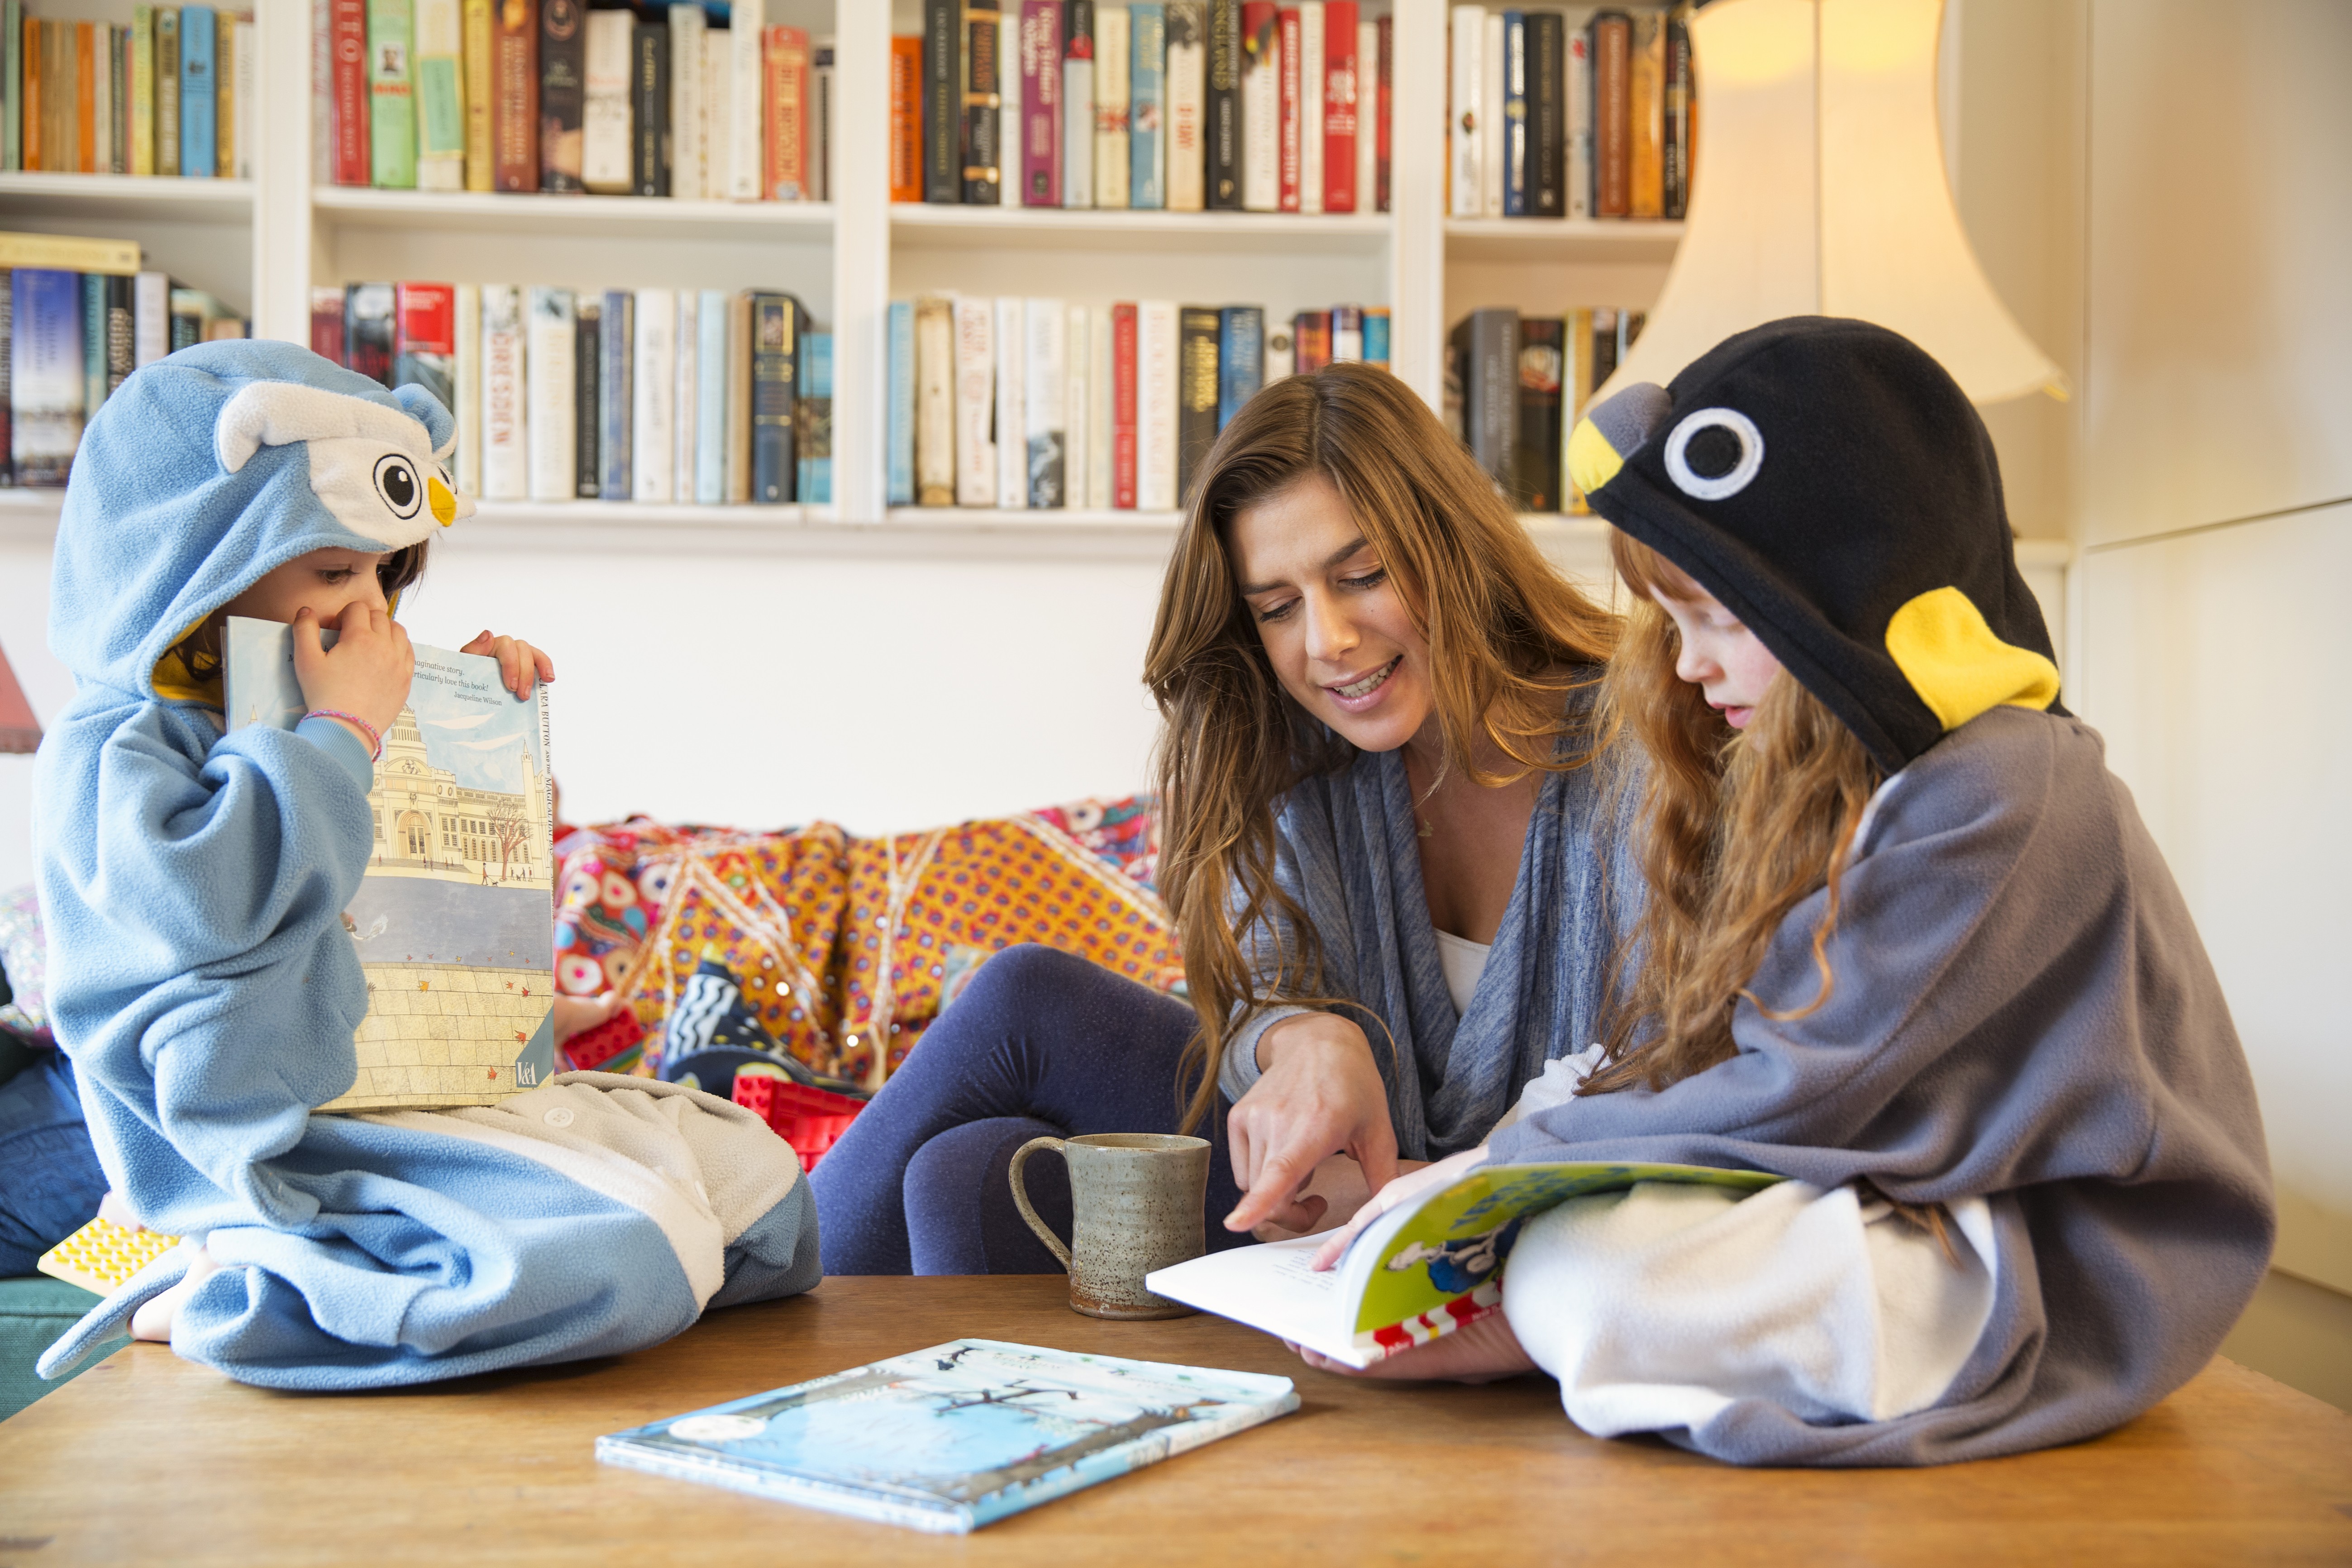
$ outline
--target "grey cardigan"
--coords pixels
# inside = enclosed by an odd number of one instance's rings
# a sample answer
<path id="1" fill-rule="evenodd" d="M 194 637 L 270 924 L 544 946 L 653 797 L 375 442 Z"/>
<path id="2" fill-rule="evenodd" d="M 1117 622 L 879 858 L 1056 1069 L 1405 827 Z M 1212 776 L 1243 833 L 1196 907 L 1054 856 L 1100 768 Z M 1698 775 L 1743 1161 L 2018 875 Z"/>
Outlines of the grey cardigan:
<path id="1" fill-rule="evenodd" d="M 1545 776 L 1531 818 L 1509 904 L 1466 1014 L 1458 1015 L 1447 991 L 1422 879 L 1417 820 L 1401 751 L 1360 754 L 1344 769 L 1298 784 L 1278 806 L 1276 879 L 1304 910 L 1323 945 L 1327 993 L 1357 1003 L 1387 1027 L 1395 1053 L 1370 1018 L 1360 1016 L 1381 1067 L 1402 1157 L 1436 1159 L 1480 1142 L 1549 1060 L 1582 1050 L 1596 1039 L 1617 942 L 1639 916 L 1643 883 L 1631 849 L 1635 789 L 1612 795 L 1604 779 L 1609 769 L 1635 765 L 1622 748 L 1589 767 Z M 1261 964 L 1261 992 L 1230 1038 L 1218 1083 L 1228 1100 L 1239 1100 L 1258 1079 L 1257 1041 L 1272 1024 L 1308 1010 L 1273 994 L 1274 963 Z"/>

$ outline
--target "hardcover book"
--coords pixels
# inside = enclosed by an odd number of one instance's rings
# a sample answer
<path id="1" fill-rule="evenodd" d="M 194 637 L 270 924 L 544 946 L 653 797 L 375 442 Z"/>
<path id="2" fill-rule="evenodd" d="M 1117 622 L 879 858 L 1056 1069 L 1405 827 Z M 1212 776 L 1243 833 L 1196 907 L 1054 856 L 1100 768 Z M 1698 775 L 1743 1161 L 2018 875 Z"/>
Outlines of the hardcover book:
<path id="1" fill-rule="evenodd" d="M 1024 122 L 1020 133 L 1021 202 L 1026 206 L 1061 207 L 1063 164 L 1061 140 L 1064 128 L 1062 55 L 1063 0 L 1022 0 L 1019 19 L 1019 60 Z"/>
<path id="2" fill-rule="evenodd" d="M 666 197 L 670 195 L 669 58 L 670 34 L 667 22 L 635 22 L 633 30 L 632 80 L 633 147 L 631 191 L 642 197 Z"/>
<path id="3" fill-rule="evenodd" d="M 453 410 L 457 420 L 453 470 L 461 493 L 482 494 L 481 442 L 482 422 L 482 305 L 480 285 L 458 285 L 456 289 L 456 361 L 457 403 Z"/>
<path id="4" fill-rule="evenodd" d="M 810 42 L 805 29 L 772 26 L 765 47 L 768 89 L 765 179 L 762 195 L 765 199 L 797 201 L 811 199 Z"/>
<path id="5" fill-rule="evenodd" d="M 730 118 L 725 137 L 727 175 L 723 194 L 729 200 L 761 200 L 765 135 L 762 109 L 766 76 L 764 61 L 766 11 L 762 0 L 735 0 L 730 9 Z"/>
<path id="6" fill-rule="evenodd" d="M 1646 9 L 1633 13 L 1628 56 L 1627 134 L 1628 158 L 1627 216 L 1634 219 L 1658 220 L 1664 213 L 1664 31 L 1663 12 Z"/>
<path id="7" fill-rule="evenodd" d="M 395 336 L 394 315 L 395 289 L 391 283 L 360 283 L 348 286 L 346 292 L 344 365 L 389 387 L 392 384 Z"/>
<path id="8" fill-rule="evenodd" d="M 676 462 L 674 402 L 677 370 L 675 346 L 677 310 L 675 293 L 666 289 L 637 289 L 634 304 L 633 394 L 631 414 L 632 486 L 628 500 L 664 503 L 673 499 Z M 639 37 L 650 29 L 640 24 Z M 667 27 L 657 29 L 666 43 Z"/>
<path id="9" fill-rule="evenodd" d="M 602 489 L 602 372 L 603 368 L 602 296 L 584 289 L 574 296 L 573 312 L 576 334 L 574 358 L 574 425 L 575 498 L 598 500 Z"/>
<path id="10" fill-rule="evenodd" d="M 1555 218 L 1566 216 L 1566 61 L 1562 19 L 1558 13 L 1534 12 L 1526 17 L 1527 121 L 1526 211 L 1532 216 Z"/>
<path id="11" fill-rule="evenodd" d="M 707 121 L 705 117 L 703 59 L 708 20 L 699 4 L 673 4 L 667 7 L 669 89 L 667 121 L 669 139 L 669 193 L 677 198 L 698 200 L 714 194 L 705 188 Z"/>
<path id="12" fill-rule="evenodd" d="M 1240 0 L 1205 0 L 1204 197 L 1210 210 L 1240 210 L 1242 206 L 1242 162 L 1241 88 L 1242 29 Z"/>
<path id="13" fill-rule="evenodd" d="M 416 132 L 411 60 L 413 43 L 413 8 L 409 0 L 368 0 L 369 89 L 371 102 L 371 184 L 379 188 L 414 188 L 416 184 Z M 183 12 L 183 51 L 184 59 L 194 44 L 194 30 L 190 26 L 195 7 Z M 189 131 L 183 130 L 183 161 L 189 173 L 196 172 L 193 161 L 196 152 Z M 188 88 L 184 82 L 184 109 Z"/>
<path id="14" fill-rule="evenodd" d="M 11 296 L 10 385 L 12 459 L 16 485 L 63 489 L 82 432 L 86 390 L 82 288 L 77 273 L 49 268 L 19 268 L 13 271 Z"/>
<path id="15" fill-rule="evenodd" d="M 1001 112 L 1002 74 L 1007 63 L 1001 58 L 1001 12 L 992 0 L 987 4 L 965 4 L 962 14 L 963 51 L 962 202 L 971 205 L 1000 205 L 1002 174 Z"/>
<path id="16" fill-rule="evenodd" d="M 495 0 L 461 0 L 465 125 L 465 185 L 468 191 L 486 192 L 496 188 L 496 153 L 494 131 L 495 74 L 495 29 L 492 14 Z"/>
<path id="17" fill-rule="evenodd" d="M 934 294 L 918 299 L 913 305 L 914 432 L 915 501 L 921 506 L 956 505 L 958 475 L 956 461 L 956 312 L 952 300 Z"/>
<path id="18" fill-rule="evenodd" d="M 1279 210 L 1281 191 L 1281 32 L 1278 7 L 1269 0 L 1246 0 L 1241 7 L 1242 55 L 1240 68 L 1239 117 L 1242 143 L 1242 204 L 1245 210 L 1267 212 Z"/>
<path id="19" fill-rule="evenodd" d="M 915 504 L 916 395 L 915 378 L 914 305 L 911 301 L 898 300 L 889 304 L 887 320 L 887 402 L 886 437 L 886 506 L 909 506 Z"/>
<path id="20" fill-rule="evenodd" d="M 1622 217 L 1629 216 L 1631 180 L 1630 72 L 1631 20 L 1623 12 L 1612 11 L 1596 14 L 1590 26 L 1588 47 L 1592 90 L 1590 110 L 1592 126 L 1592 216 Z"/>
<path id="21" fill-rule="evenodd" d="M 541 161 L 538 148 L 540 68 L 538 55 L 540 28 L 536 0 L 494 0 L 493 75 L 494 108 L 492 119 L 493 178 L 496 190 L 514 194 L 538 190 Z"/>
<path id="22" fill-rule="evenodd" d="M 1023 352 L 1024 358 L 1023 408 L 1027 507 L 1057 510 L 1066 504 L 1067 353 L 1066 309 L 1058 299 L 1030 299 L 1023 304 Z"/>
<path id="23" fill-rule="evenodd" d="M 995 392 L 994 426 L 997 455 L 996 507 L 1005 510 L 1022 510 L 1028 505 L 1027 468 L 1025 458 L 1025 338 L 1023 302 L 1016 297 L 999 297 L 994 300 Z"/>
<path id="24" fill-rule="evenodd" d="M 1528 18 L 1517 10 L 1503 13 L 1502 30 L 1501 212 L 1504 216 L 1528 216 L 1529 151 L 1529 114 Z"/>
<path id="25" fill-rule="evenodd" d="M 1330 213 L 1353 213 L 1360 210 L 1358 144 L 1362 132 L 1360 109 L 1364 61 L 1360 58 L 1358 0 L 1329 0 L 1326 5 L 1320 125 L 1324 152 L 1321 209 Z"/>
<path id="26" fill-rule="evenodd" d="M 1264 349 L 1265 321 L 1263 308 L 1255 306 L 1226 307 L 1220 313 L 1218 353 L 1216 428 L 1219 433 L 1251 397 L 1262 389 L 1265 377 Z"/>
<path id="27" fill-rule="evenodd" d="M 154 172 L 159 177 L 182 175 L 182 117 L 181 12 L 177 6 L 158 6 L 154 12 L 155 34 L 154 60 L 155 98 L 154 117 L 156 142 Z M 350 6 L 359 26 L 352 61 L 357 74 L 352 110 L 358 123 L 364 129 L 372 113 L 367 98 L 366 42 L 367 0 L 341 0 Z M 369 181 L 366 132 L 362 129 L 358 143 L 362 161 L 352 184 L 366 184 Z"/>
<path id="28" fill-rule="evenodd" d="M 217 127 L 215 13 L 208 7 L 185 6 L 180 11 L 180 174 L 192 177 L 214 177 L 216 172 L 215 143 Z M 404 24 L 399 61 L 401 109 L 407 110 L 405 27 Z M 371 19 L 377 5 L 397 5 L 405 16 L 405 0 L 371 0 Z M 384 112 L 380 100 L 376 117 L 381 120 Z M 413 166 L 408 183 L 414 184 Z"/>
<path id="29" fill-rule="evenodd" d="M 535 500 L 557 501 L 575 496 L 577 473 L 576 377 L 578 331 L 572 289 L 535 286 L 528 290 L 526 303 L 526 414 L 530 496 Z"/>
<path id="30" fill-rule="evenodd" d="M 912 203 L 923 200 L 922 71 L 921 38 L 914 36 L 895 36 L 891 38 L 888 160 L 889 198 L 893 203 Z"/>
<path id="31" fill-rule="evenodd" d="M 455 409 L 455 294 L 452 285 L 403 282 L 395 288 L 396 332 L 394 384 L 415 384 L 425 387 L 446 409 Z"/>
<path id="32" fill-rule="evenodd" d="M 1451 13 L 1452 26 L 1449 215 L 1469 218 L 1481 216 L 1483 153 L 1485 14 L 1481 6 L 1456 6 Z"/>
<path id="33" fill-rule="evenodd" d="M 1298 7 L 1299 89 L 1298 114 L 1300 146 L 1298 184 L 1299 210 L 1304 214 L 1320 214 L 1323 210 L 1325 155 L 1325 119 L 1327 58 L 1325 0 L 1303 0 Z"/>
<path id="34" fill-rule="evenodd" d="M 751 500 L 756 504 L 782 504 L 794 500 L 798 366 L 804 311 L 793 296 L 760 291 L 751 296 Z"/>
<path id="35" fill-rule="evenodd" d="M 1287 1378 L 1087 1354 L 982 1340 L 961 1340 L 598 1438 L 598 1460 L 930 1532 L 961 1532 L 1199 1447 L 1297 1409 L 1297 1394 Z"/>
<path id="36" fill-rule="evenodd" d="M 597 10 L 586 13 L 583 58 L 583 100 L 579 174 L 586 189 L 599 194 L 625 195 L 630 191 L 634 144 L 631 105 L 631 73 L 635 23 L 631 12 Z"/>
<path id="37" fill-rule="evenodd" d="M 1136 506 L 1142 510 L 1171 510 L 1178 505 L 1177 479 L 1178 403 L 1180 355 L 1178 306 L 1167 301 L 1139 301 L 1137 310 Z"/>
<path id="38" fill-rule="evenodd" d="M 598 382 L 600 479 L 599 498 L 607 500 L 629 500 L 634 493 L 633 446 L 634 399 L 635 293 L 626 289 L 608 289 L 604 293 L 600 323 L 602 363 Z"/>
<path id="39" fill-rule="evenodd" d="M 702 289 L 699 294 L 697 318 L 698 339 L 697 356 L 698 388 L 694 500 L 700 504 L 719 504 L 725 500 L 726 440 L 733 405 L 744 395 L 729 373 L 730 297 L 721 289 Z"/>
<path id="40" fill-rule="evenodd" d="M 1219 310 L 1188 305 L 1179 310 L 1179 331 L 1176 469 L 1174 497 L 1179 505 L 1189 497 L 1194 479 L 1216 438 L 1220 401 L 1219 342 L 1222 322 Z"/>
<path id="41" fill-rule="evenodd" d="M 1277 63 L 1279 102 L 1278 141 L 1279 210 L 1288 212 L 1299 211 L 1302 157 L 1303 117 L 1301 38 L 1304 24 L 1297 6 L 1283 6 L 1278 13 L 1278 47 Z"/>
<path id="42" fill-rule="evenodd" d="M 1094 206 L 1108 209 L 1124 209 L 1129 205 L 1130 155 L 1129 142 L 1129 76 L 1131 58 L 1129 16 L 1126 7 L 1104 5 L 1095 14 L 1095 87 Z"/>
<path id="43" fill-rule="evenodd" d="M 1063 117 L 1061 195 L 1064 207 L 1083 208 L 1094 205 L 1095 74 L 1095 26 L 1093 0 L 1066 0 L 1062 50 Z"/>
<path id="44" fill-rule="evenodd" d="M 959 204 L 962 194 L 961 122 L 962 37 L 958 0 L 925 0 L 921 47 L 920 163 L 922 199 L 929 203 Z"/>
<path id="45" fill-rule="evenodd" d="M 832 426 L 833 338 L 831 333 L 809 331 L 802 336 L 795 411 L 796 471 L 795 500 L 804 503 L 828 504 L 833 500 L 831 440 Z"/>
<path id="46" fill-rule="evenodd" d="M 482 495 L 488 500 L 521 500 L 530 494 L 529 437 L 525 384 L 525 328 L 520 290 L 513 285 L 482 286 Z"/>
<path id="47" fill-rule="evenodd" d="M 1524 512 L 1557 512 L 1562 509 L 1562 399 L 1565 367 L 1564 321 L 1561 318 L 1523 318 L 1519 323 L 1517 409 L 1517 431 L 1512 498 L 1517 510 Z"/>
<path id="48" fill-rule="evenodd" d="M 986 509 L 996 504 L 998 456 L 994 436 L 995 379 L 994 307 L 991 299 L 958 294 L 951 299 L 954 343 L 953 403 L 955 428 L 956 504 Z"/>
<path id="49" fill-rule="evenodd" d="M 575 193 L 583 189 L 584 121 L 586 101 L 586 16 L 580 0 L 543 0 L 541 11 L 540 67 L 540 189 L 552 193 Z"/>
<path id="50" fill-rule="evenodd" d="M 417 0 L 415 10 L 415 91 L 417 184 L 420 189 L 455 191 L 465 188 L 465 129 L 461 16 L 459 0 Z"/>
<path id="51" fill-rule="evenodd" d="M 1205 207 L 1203 137 L 1206 89 L 1202 7 L 1200 0 L 1168 0 L 1165 12 L 1166 58 L 1163 88 L 1165 105 L 1165 205 L 1171 211 L 1202 211 Z"/>
<path id="52" fill-rule="evenodd" d="M 383 738 L 368 799 L 378 834 L 366 873 L 341 920 L 367 981 L 368 1009 L 352 1040 L 357 1069 L 352 1090 L 319 1109 L 327 1112 L 488 1105 L 544 1082 L 554 1073 L 552 939 L 548 910 L 552 889 L 552 802 L 548 755 L 547 687 L 520 700 L 502 686 L 497 659 L 417 645 L 409 700 Z M 256 724 L 293 731 L 307 710 L 294 672 L 290 626 L 230 616 L 225 639 L 225 704 L 230 731 Z"/>

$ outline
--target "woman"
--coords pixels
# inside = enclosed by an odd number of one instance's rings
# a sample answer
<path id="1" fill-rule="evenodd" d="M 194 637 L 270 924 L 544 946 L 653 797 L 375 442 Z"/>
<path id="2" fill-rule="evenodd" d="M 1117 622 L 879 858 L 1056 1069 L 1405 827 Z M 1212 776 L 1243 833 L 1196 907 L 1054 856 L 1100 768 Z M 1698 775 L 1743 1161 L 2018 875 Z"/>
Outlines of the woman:
<path id="1" fill-rule="evenodd" d="M 1548 1062 L 1594 1040 L 1612 952 L 1627 916 L 1609 894 L 1639 887 L 1638 870 L 1610 871 L 1591 700 L 1617 626 L 1543 560 L 1493 484 L 1412 393 L 1386 373 L 1346 363 L 1270 385 L 1243 408 L 1212 450 L 1169 569 L 1145 673 L 1160 710 L 1161 884 L 1181 934 L 1191 1007 L 1044 948 L 1014 948 L 992 959 L 814 1174 L 828 1273 L 1049 1271 L 1056 1266 L 1013 1212 L 1004 1172 L 1013 1152 L 1032 1136 L 1207 1127 L 1217 1144 L 1208 1203 L 1213 1247 L 1334 1223 L 1400 1168 L 1478 1144 Z M 1068 1202 L 1044 1162 L 1028 1167 L 1040 1211 L 1058 1219 Z"/>

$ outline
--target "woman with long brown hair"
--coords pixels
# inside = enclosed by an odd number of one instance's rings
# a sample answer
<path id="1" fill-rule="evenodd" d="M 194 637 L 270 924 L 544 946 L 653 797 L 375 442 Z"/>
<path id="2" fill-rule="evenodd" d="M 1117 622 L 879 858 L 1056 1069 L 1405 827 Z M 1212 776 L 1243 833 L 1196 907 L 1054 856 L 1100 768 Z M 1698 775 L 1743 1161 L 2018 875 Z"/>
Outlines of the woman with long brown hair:
<path id="1" fill-rule="evenodd" d="M 1632 918 L 1638 870 L 1604 865 L 1612 844 L 1592 701 L 1618 624 L 1543 559 L 1493 483 L 1410 390 L 1382 371 L 1346 363 L 1267 386 L 1232 420 L 1206 460 L 1166 575 L 1144 675 L 1160 708 L 1160 879 L 1183 945 L 1190 1007 L 1045 949 L 1013 949 L 992 959 L 814 1174 L 829 1272 L 1050 1269 L 1003 1192 L 1011 1152 L 1035 1134 L 1205 1128 L 1213 1138 L 1211 1245 L 1231 1244 L 1265 1226 L 1302 1232 L 1338 1216 L 1400 1168 L 1479 1143 L 1549 1063 L 1596 1039 L 1615 945 Z"/>

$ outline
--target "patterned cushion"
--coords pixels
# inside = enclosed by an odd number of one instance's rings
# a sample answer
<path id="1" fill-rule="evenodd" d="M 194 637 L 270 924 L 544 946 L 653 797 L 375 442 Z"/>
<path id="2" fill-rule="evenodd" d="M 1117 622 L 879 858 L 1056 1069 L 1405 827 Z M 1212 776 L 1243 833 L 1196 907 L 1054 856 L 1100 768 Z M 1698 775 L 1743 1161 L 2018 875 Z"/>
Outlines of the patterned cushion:
<path id="1" fill-rule="evenodd" d="M 5 971 L 12 996 L 0 1005 L 0 1027 L 38 1047 L 53 1044 L 44 1003 L 46 948 L 36 889 L 27 886 L 0 894 L 0 971 Z"/>

